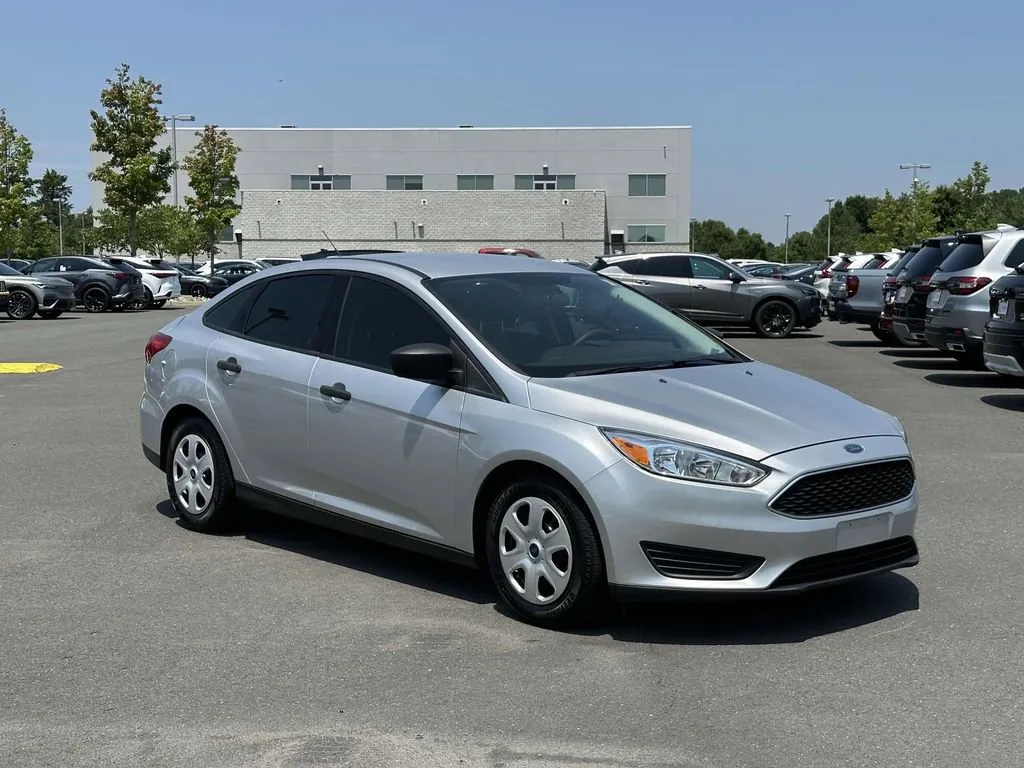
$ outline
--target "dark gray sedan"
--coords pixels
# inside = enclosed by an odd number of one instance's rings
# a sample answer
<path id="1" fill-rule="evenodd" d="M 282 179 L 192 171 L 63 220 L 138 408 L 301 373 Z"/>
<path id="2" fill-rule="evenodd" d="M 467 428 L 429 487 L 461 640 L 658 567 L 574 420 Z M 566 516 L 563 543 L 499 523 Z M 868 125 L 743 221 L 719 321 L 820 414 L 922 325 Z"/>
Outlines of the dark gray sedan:
<path id="1" fill-rule="evenodd" d="M 819 294 L 811 287 L 797 282 L 755 277 L 719 258 L 704 254 L 682 253 L 644 253 L 599 259 L 591 268 L 601 274 L 631 286 L 693 320 L 709 327 L 746 327 L 767 338 L 786 338 L 797 328 L 812 328 L 820 322 Z"/>
<path id="2" fill-rule="evenodd" d="M 75 302 L 72 283 L 61 278 L 42 275 L 25 275 L 4 263 L 0 263 L 0 278 L 5 282 L 10 295 L 6 312 L 11 319 L 22 320 L 29 319 L 36 314 L 45 319 L 53 319 L 74 306 Z"/>

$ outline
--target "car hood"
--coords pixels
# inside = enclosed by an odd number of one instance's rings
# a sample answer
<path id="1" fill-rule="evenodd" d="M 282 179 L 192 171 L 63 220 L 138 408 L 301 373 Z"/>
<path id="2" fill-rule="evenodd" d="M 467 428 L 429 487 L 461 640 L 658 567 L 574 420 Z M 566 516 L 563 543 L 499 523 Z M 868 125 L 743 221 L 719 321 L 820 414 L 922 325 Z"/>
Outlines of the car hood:
<path id="1" fill-rule="evenodd" d="M 609 427 L 691 442 L 757 460 L 805 446 L 850 438 L 902 435 L 894 418 L 837 390 L 791 372 L 754 362 L 675 369 L 554 379 L 531 379 L 528 384 L 531 409 L 604 427 Z"/>
<path id="2" fill-rule="evenodd" d="M 0 280 L 6 281 L 10 285 L 25 285 L 38 283 L 46 287 L 57 289 L 63 289 L 72 288 L 73 284 L 69 281 L 62 278 L 30 275 L 14 276 L 0 275 Z"/>

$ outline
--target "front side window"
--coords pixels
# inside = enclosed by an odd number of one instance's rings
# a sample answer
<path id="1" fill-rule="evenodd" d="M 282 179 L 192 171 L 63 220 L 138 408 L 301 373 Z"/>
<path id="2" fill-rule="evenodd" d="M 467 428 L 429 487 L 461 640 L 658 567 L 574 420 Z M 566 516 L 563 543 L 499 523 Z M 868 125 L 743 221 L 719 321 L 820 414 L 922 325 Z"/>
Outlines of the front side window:
<path id="1" fill-rule="evenodd" d="M 347 292 L 335 341 L 334 356 L 340 359 L 371 367 L 390 371 L 390 353 L 401 347 L 417 343 L 434 343 L 450 346 L 451 336 L 422 303 L 400 289 L 381 281 L 354 276 Z"/>
<path id="2" fill-rule="evenodd" d="M 731 275 L 731 270 L 723 265 L 717 263 L 708 259 L 690 257 L 690 261 L 693 277 L 697 279 L 719 279 L 723 280 L 730 279 Z"/>
<path id="3" fill-rule="evenodd" d="M 420 175 L 388 175 L 386 178 L 386 189 L 394 191 L 411 190 L 423 190 L 423 177 Z"/>
<path id="4" fill-rule="evenodd" d="M 329 294 L 336 284 L 333 276 L 320 274 L 304 274 L 271 280 L 262 291 L 249 312 L 243 333 L 249 340 L 305 351 L 317 351 L 319 342 L 323 309 Z"/>
<path id="5" fill-rule="evenodd" d="M 666 176 L 663 174 L 631 174 L 628 178 L 628 196 L 633 197 L 660 196 L 665 196 L 666 192 Z"/>
<path id="6" fill-rule="evenodd" d="M 34 263 L 25 273 L 38 273 L 56 271 L 57 259 L 43 259 Z"/>
<path id="7" fill-rule="evenodd" d="M 631 225 L 627 227 L 627 240 L 630 242 L 666 242 L 666 227 L 663 225 Z"/>
<path id="8" fill-rule="evenodd" d="M 568 273 L 526 272 L 430 279 L 426 284 L 460 319 L 462 323 L 508 365 L 527 376 L 562 377 L 628 370 L 737 362 L 745 359 L 714 337 L 654 301 L 620 283 L 583 270 Z"/>

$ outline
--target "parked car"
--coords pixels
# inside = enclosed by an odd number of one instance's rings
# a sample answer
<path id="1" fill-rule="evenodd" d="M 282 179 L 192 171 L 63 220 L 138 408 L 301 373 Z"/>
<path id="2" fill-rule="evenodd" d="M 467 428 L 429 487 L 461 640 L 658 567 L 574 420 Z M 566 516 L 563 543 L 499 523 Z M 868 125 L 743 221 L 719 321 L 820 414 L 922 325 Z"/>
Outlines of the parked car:
<path id="1" fill-rule="evenodd" d="M 9 259 L 4 259 L 0 262 L 20 272 L 22 271 L 32 263 L 31 261 L 24 259 L 13 258 Z"/>
<path id="2" fill-rule="evenodd" d="M 903 255 L 896 265 L 887 270 L 887 276 L 883 279 L 882 290 L 882 307 L 879 318 L 879 331 L 887 335 L 887 342 L 898 344 L 908 343 L 900 340 L 893 330 L 892 323 L 892 313 L 898 288 L 899 277 L 921 247 L 919 243 L 906 248 Z"/>
<path id="3" fill-rule="evenodd" d="M 931 275 L 937 267 L 951 252 L 957 243 L 956 236 L 942 236 L 923 240 L 921 247 L 911 260 L 903 267 L 896 280 L 896 293 L 892 308 L 892 328 L 899 341 L 905 344 L 922 343 L 926 341 L 924 334 L 927 296 L 931 289 L 930 284 Z"/>
<path id="4" fill-rule="evenodd" d="M 925 330 L 925 338 L 930 347 L 949 352 L 965 367 L 984 368 L 983 350 L 985 327 L 990 318 L 990 296 L 986 288 L 1024 262 L 1024 229 L 1003 225 L 996 230 L 958 235 L 956 246 L 931 275 Z"/>
<path id="5" fill-rule="evenodd" d="M 179 274 L 179 279 L 182 294 L 200 298 L 213 296 L 228 287 L 228 281 L 221 277 L 200 275 L 189 267 L 175 262 L 161 261 L 159 264 L 161 268 L 170 268 L 176 270 Z"/>
<path id="6" fill-rule="evenodd" d="M 791 269 L 791 265 L 778 263 L 770 263 L 768 264 L 757 264 L 746 267 L 741 267 L 745 273 L 755 277 L 771 278 L 780 276 Z"/>
<path id="7" fill-rule="evenodd" d="M 72 283 L 62 278 L 39 275 L 26 275 L 0 262 L 0 278 L 6 283 L 9 294 L 9 300 L 4 309 L 11 319 L 24 320 L 29 319 L 37 313 L 44 319 L 52 319 L 73 308 L 76 303 Z"/>
<path id="8" fill-rule="evenodd" d="M 74 286 L 73 292 L 77 304 L 81 304 L 89 313 L 102 312 L 108 309 L 120 311 L 145 297 L 141 273 L 130 265 L 125 264 L 117 268 L 97 258 L 79 256 L 41 258 L 24 270 L 25 274 L 42 277 L 58 277 L 70 281 Z"/>
<path id="9" fill-rule="evenodd" d="M 6 311 L 9 305 L 9 293 L 4 280 L 0 278 L 0 311 Z"/>
<path id="10" fill-rule="evenodd" d="M 983 361 L 989 370 L 1007 376 L 1024 377 L 1024 263 L 1017 265 L 1014 272 L 999 279 L 989 289 L 990 306 L 989 310 L 991 318 L 987 322 L 983 339 Z"/>
<path id="11" fill-rule="evenodd" d="M 173 508 L 183 525 L 203 531 L 229 526 L 235 504 L 260 506 L 487 569 L 502 602 L 526 621 L 557 627 L 582 621 L 606 595 L 775 592 L 799 590 L 916 564 L 917 485 L 905 431 L 897 419 L 813 380 L 754 361 L 723 341 L 623 284 L 572 266 L 516 257 L 468 258 L 466 254 L 408 254 L 324 260 L 259 274 L 166 325 L 148 341 L 139 426 L 144 455 L 164 473 Z"/>
<path id="12" fill-rule="evenodd" d="M 250 264 L 236 262 L 216 267 L 213 272 L 212 276 L 224 281 L 230 286 L 249 276 L 264 269 Z"/>
<path id="13" fill-rule="evenodd" d="M 153 261 L 140 258 L 136 258 L 117 256 L 111 256 L 104 259 L 117 268 L 127 264 L 139 271 L 142 277 L 144 288 L 144 295 L 133 307 L 138 309 L 161 308 L 169 300 L 176 298 L 181 295 L 180 273 L 172 267 L 163 268 L 155 266 L 160 260 Z"/>
<path id="14" fill-rule="evenodd" d="M 670 253 L 652 253 L 619 256 L 596 261 L 590 269 L 618 280 L 656 299 L 672 309 L 704 325 L 715 327 L 749 327 L 761 336 L 772 338 L 786 338 L 798 327 L 811 328 L 821 322 L 817 291 L 798 283 L 751 276 L 720 258 L 702 254 Z"/>
<path id="15" fill-rule="evenodd" d="M 863 268 L 834 272 L 830 282 L 829 297 L 839 322 L 860 324 L 869 326 L 874 336 L 885 343 L 897 343 L 897 339 L 890 329 L 881 329 L 881 315 L 884 308 L 884 297 L 883 292 L 885 281 L 899 271 L 913 258 L 914 251 L 897 257 L 890 254 L 870 260 Z"/>
<path id="16" fill-rule="evenodd" d="M 296 263 L 302 261 L 301 257 L 271 257 L 269 258 L 262 258 L 254 260 L 258 263 L 266 267 L 270 267 Z"/>
<path id="17" fill-rule="evenodd" d="M 483 254 L 497 254 L 525 256 L 531 258 L 543 258 L 540 254 L 532 250 L 524 248 L 498 247 L 485 247 L 479 249 L 478 253 Z"/>
<path id="18" fill-rule="evenodd" d="M 815 283 L 815 276 L 818 271 L 817 265 L 802 265 L 796 266 L 790 265 L 789 269 L 776 276 L 777 279 L 795 281 L 814 287 Z"/>
<path id="19" fill-rule="evenodd" d="M 255 260 L 237 259 L 216 259 L 211 267 L 210 262 L 206 262 L 195 268 L 196 273 L 200 275 L 210 275 L 212 270 L 231 265 L 245 265 L 259 269 L 265 269 L 269 267 Z"/>

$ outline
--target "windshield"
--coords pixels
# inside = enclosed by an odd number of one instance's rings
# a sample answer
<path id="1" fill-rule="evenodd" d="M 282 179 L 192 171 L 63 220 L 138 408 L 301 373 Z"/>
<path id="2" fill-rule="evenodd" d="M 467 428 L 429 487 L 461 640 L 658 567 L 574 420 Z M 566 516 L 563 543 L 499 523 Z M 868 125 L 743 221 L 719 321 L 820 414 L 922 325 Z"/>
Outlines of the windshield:
<path id="1" fill-rule="evenodd" d="M 427 285 L 500 360 L 527 376 L 560 377 L 624 370 L 735 362 L 746 360 L 719 340 L 649 298 L 617 282 L 592 273 L 577 271 L 571 273 L 527 272 L 441 278 L 427 281 Z"/>
<path id="2" fill-rule="evenodd" d="M 0 263 L 0 275 L 14 276 L 19 277 L 26 277 L 23 273 L 3 263 Z"/>

